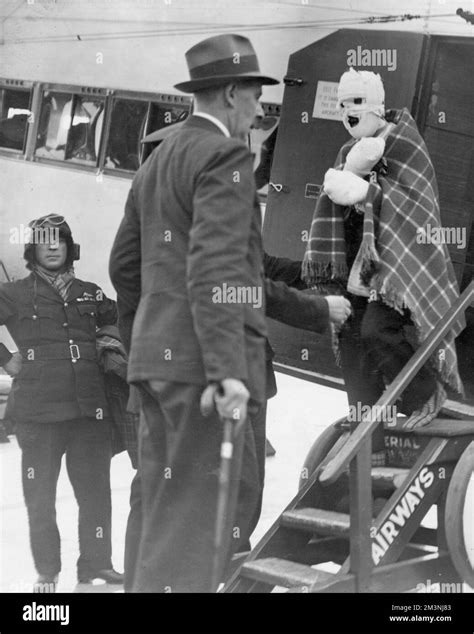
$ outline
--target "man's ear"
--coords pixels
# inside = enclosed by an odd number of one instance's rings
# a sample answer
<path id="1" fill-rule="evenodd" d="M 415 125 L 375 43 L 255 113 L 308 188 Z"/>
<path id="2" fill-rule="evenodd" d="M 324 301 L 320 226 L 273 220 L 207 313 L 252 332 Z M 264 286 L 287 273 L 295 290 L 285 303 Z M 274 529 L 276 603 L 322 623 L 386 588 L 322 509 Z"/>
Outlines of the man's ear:
<path id="1" fill-rule="evenodd" d="M 235 99 L 237 87 L 236 83 L 231 84 L 231 83 L 225 85 L 224 90 L 224 99 L 225 105 L 233 108 L 235 103 Z"/>

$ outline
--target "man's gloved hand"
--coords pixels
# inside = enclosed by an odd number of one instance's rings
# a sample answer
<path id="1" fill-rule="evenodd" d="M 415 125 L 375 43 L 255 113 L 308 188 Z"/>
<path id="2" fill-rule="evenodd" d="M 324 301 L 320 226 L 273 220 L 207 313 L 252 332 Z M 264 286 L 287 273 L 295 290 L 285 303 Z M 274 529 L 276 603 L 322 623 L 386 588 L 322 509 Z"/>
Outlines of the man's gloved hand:
<path id="1" fill-rule="evenodd" d="M 249 393 L 243 382 L 238 379 L 228 378 L 216 383 L 212 383 L 206 387 L 201 397 L 201 411 L 204 416 L 208 416 L 213 411 L 214 405 L 221 419 L 230 419 L 234 420 L 237 426 L 245 422 L 247 415 L 247 406 L 249 398 Z"/>
<path id="2" fill-rule="evenodd" d="M 326 172 L 323 187 L 325 192 L 334 203 L 344 206 L 350 206 L 364 201 L 367 195 L 370 184 L 363 179 L 349 171 L 342 171 L 331 168 Z"/>
<path id="3" fill-rule="evenodd" d="M 349 171 L 360 177 L 364 177 L 370 173 L 374 167 L 383 156 L 385 149 L 385 140 L 380 137 L 364 137 L 359 140 L 351 149 L 347 155 L 344 167 L 344 171 Z"/>
<path id="4" fill-rule="evenodd" d="M 351 314 L 352 308 L 350 303 L 347 299 L 342 296 L 326 296 L 325 299 L 327 300 L 329 307 L 329 318 L 331 322 L 338 326 L 343 324 L 348 318 Z"/>
<path id="5" fill-rule="evenodd" d="M 20 373 L 22 366 L 22 357 L 20 352 L 14 352 L 12 357 L 3 367 L 6 372 L 12 377 L 16 376 Z"/>

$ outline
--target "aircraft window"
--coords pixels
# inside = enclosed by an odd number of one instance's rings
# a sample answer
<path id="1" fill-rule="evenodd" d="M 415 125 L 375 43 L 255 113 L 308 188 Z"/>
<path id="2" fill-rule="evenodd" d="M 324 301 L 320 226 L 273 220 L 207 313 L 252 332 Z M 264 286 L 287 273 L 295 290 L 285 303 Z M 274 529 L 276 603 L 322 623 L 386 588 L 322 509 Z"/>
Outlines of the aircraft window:
<path id="1" fill-rule="evenodd" d="M 25 148 L 28 126 L 28 120 L 31 114 L 30 105 L 31 94 L 29 90 L 0 89 L 0 148 L 6 148 L 23 152 Z"/>
<path id="2" fill-rule="evenodd" d="M 156 102 L 151 104 L 150 113 L 146 134 L 149 134 L 168 126 L 185 120 L 189 114 L 190 105 L 174 105 Z M 158 143 L 146 143 L 143 147 L 142 164 L 158 144 Z"/>
<path id="3" fill-rule="evenodd" d="M 170 104 L 160 103 L 151 103 L 150 117 L 147 134 L 186 119 L 189 113 L 189 106 L 174 106 Z"/>
<path id="4" fill-rule="evenodd" d="M 268 194 L 268 184 L 270 181 L 270 176 L 278 129 L 279 116 L 267 115 L 255 122 L 250 134 L 250 146 L 252 154 L 254 157 L 254 174 L 258 193 L 264 195 Z"/>
<path id="5" fill-rule="evenodd" d="M 66 161 L 89 166 L 95 166 L 97 161 L 96 150 L 99 144 L 103 121 L 104 99 L 96 98 L 65 93 L 46 91 L 43 97 L 36 147 L 35 156 L 39 158 Z"/>
<path id="6" fill-rule="evenodd" d="M 104 167 L 106 168 L 136 171 L 140 164 L 140 157 L 142 150 L 141 141 L 144 135 L 148 106 L 148 102 L 124 99 L 114 99 Z"/>

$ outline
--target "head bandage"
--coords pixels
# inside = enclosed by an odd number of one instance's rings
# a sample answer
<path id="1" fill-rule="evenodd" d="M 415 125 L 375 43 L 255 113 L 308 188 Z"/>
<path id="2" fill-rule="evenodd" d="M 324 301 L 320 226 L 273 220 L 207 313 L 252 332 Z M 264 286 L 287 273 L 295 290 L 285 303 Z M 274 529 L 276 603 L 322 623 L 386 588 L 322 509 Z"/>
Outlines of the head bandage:
<path id="1" fill-rule="evenodd" d="M 343 110 L 349 110 L 354 113 L 373 112 L 379 116 L 383 116 L 385 111 L 384 100 L 385 102 L 385 93 L 382 81 L 380 75 L 369 71 L 355 71 L 352 67 L 341 76 L 338 88 L 338 109 Z M 363 99 L 362 103 L 358 104 L 354 104 L 354 99 Z"/>

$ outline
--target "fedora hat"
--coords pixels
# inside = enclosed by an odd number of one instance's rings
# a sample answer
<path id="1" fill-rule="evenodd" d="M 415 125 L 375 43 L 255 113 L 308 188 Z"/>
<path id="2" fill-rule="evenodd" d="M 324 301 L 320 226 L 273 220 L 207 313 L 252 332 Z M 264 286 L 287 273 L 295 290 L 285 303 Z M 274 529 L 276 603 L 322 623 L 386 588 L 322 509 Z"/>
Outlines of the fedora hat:
<path id="1" fill-rule="evenodd" d="M 190 75 L 190 80 L 176 84 L 175 88 L 184 92 L 197 92 L 204 89 L 222 85 L 237 80 L 254 79 L 265 85 L 279 84 L 278 80 L 261 74 L 256 54 L 251 42 L 243 36 L 232 34 L 224 34 L 208 38 L 200 42 L 187 51 L 185 55 Z"/>

